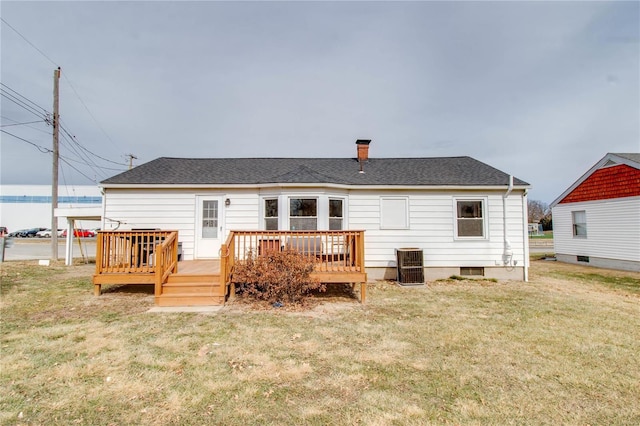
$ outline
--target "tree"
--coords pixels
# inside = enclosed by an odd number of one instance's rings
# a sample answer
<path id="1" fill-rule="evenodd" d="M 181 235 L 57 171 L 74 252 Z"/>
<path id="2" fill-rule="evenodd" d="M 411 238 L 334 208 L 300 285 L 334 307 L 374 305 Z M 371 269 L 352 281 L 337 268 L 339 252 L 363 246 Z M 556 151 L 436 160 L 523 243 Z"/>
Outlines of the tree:
<path id="1" fill-rule="evenodd" d="M 549 212 L 539 221 L 542 225 L 543 229 L 543 231 L 549 231 L 553 230 L 552 213 L 551 211 L 547 211 Z"/>
<path id="2" fill-rule="evenodd" d="M 528 215 L 530 223 L 539 223 L 550 212 L 548 204 L 544 203 L 543 201 L 537 200 L 528 200 Z"/>

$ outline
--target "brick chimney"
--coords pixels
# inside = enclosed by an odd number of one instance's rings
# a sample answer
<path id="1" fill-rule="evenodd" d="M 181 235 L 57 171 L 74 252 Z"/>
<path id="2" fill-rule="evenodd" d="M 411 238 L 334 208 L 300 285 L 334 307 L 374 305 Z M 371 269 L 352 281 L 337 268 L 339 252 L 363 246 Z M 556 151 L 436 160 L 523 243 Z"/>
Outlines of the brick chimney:
<path id="1" fill-rule="evenodd" d="M 356 141 L 357 149 L 357 158 L 359 162 L 364 162 L 368 161 L 369 157 L 368 153 L 369 151 L 369 145 L 371 141 L 372 140 L 359 139 Z"/>

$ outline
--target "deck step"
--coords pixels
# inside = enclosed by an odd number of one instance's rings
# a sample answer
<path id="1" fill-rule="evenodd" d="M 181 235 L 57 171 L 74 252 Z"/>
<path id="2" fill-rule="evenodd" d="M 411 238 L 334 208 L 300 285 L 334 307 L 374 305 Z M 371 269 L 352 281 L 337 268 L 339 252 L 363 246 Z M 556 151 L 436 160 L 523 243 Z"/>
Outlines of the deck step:
<path id="1" fill-rule="evenodd" d="M 223 293 L 219 282 L 168 282 L 162 286 L 162 294 L 194 294 L 209 295 Z"/>
<path id="2" fill-rule="evenodd" d="M 179 274 L 170 275 L 167 282 L 172 284 L 183 283 L 219 283 L 220 279 L 220 274 Z"/>
<path id="3" fill-rule="evenodd" d="M 169 276 L 168 282 L 162 286 L 162 294 L 156 298 L 156 306 L 196 306 L 223 305 L 225 300 L 225 293 L 226 287 L 220 285 L 219 279 L 219 275 L 207 274 L 178 274 Z"/>
<path id="4" fill-rule="evenodd" d="M 155 304 L 157 306 L 216 306 L 224 304 L 224 297 L 216 295 L 214 296 L 192 295 L 177 294 L 173 295 L 165 295 L 167 294 L 156 297 Z"/>

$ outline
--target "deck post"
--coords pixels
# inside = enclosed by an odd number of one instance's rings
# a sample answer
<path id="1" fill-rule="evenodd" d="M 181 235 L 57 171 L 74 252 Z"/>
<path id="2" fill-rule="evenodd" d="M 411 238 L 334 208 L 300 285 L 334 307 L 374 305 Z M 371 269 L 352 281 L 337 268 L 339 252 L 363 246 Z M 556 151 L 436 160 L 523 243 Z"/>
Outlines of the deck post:
<path id="1" fill-rule="evenodd" d="M 365 282 L 361 282 L 360 285 L 360 300 L 361 304 L 365 304 L 366 300 L 367 283 Z"/>
<path id="2" fill-rule="evenodd" d="M 156 265 L 155 266 L 155 282 L 154 289 L 155 303 L 157 304 L 158 297 L 162 294 L 162 280 L 164 273 L 164 250 L 160 250 L 157 252 L 157 256 L 155 260 Z"/>
<path id="3" fill-rule="evenodd" d="M 103 249 L 104 239 L 102 234 L 100 231 L 97 233 L 96 248 L 96 255 L 95 260 L 96 266 L 95 275 L 101 275 L 103 266 L 104 247 Z M 101 293 L 101 284 L 94 284 L 94 295 L 98 297 Z"/>

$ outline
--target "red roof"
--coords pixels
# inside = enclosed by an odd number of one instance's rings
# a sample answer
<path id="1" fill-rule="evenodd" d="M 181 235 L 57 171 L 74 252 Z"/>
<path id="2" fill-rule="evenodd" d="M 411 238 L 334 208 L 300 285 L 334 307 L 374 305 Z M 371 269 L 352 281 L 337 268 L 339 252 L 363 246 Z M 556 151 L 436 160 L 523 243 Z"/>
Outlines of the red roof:
<path id="1" fill-rule="evenodd" d="M 594 171 L 590 176 L 558 203 L 558 204 L 629 197 L 640 196 L 640 170 L 626 165 L 622 164 L 603 168 Z"/>

